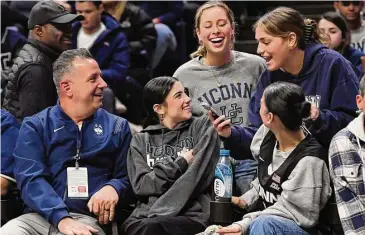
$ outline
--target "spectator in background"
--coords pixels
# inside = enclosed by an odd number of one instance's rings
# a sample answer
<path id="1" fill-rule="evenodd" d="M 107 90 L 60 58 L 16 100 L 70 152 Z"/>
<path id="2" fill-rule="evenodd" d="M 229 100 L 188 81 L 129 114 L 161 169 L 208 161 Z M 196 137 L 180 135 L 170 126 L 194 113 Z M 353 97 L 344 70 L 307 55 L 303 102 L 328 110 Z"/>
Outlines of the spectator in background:
<path id="1" fill-rule="evenodd" d="M 196 118 L 192 117 L 191 108 L 191 100 L 184 91 L 184 86 L 174 77 L 158 77 L 151 80 L 144 88 L 143 95 L 145 104 L 148 111 L 148 117 L 144 130 L 133 137 L 128 155 L 128 173 L 134 193 L 139 201 L 131 216 L 124 222 L 123 229 L 127 235 L 190 235 L 203 231 L 209 222 L 209 203 L 214 174 L 214 169 L 218 159 L 219 151 L 219 139 L 207 116 Z"/>
<path id="2" fill-rule="evenodd" d="M 134 124 L 142 125 L 145 114 L 142 103 L 142 97 L 139 95 L 142 91 L 143 86 L 152 78 L 152 58 L 156 45 L 157 34 L 151 19 L 140 7 L 125 0 L 121 1 L 103 1 L 105 11 L 114 17 L 119 22 L 121 30 L 126 36 L 128 41 L 130 53 L 130 65 L 127 72 L 129 85 L 123 86 L 117 86 L 117 94 L 124 94 L 123 103 L 128 106 L 127 112 L 122 115 Z"/>
<path id="3" fill-rule="evenodd" d="M 3 92 L 7 84 L 8 80 L 8 74 L 15 58 L 16 58 L 19 52 L 27 42 L 27 38 L 22 35 L 16 28 L 12 27 L 16 22 L 17 14 L 10 9 L 9 4 L 4 1 L 1 1 L 1 23 L 2 21 L 1 28 L 1 36 L 2 34 L 1 43 L 1 100 L 1 104 L 5 95 Z"/>
<path id="4" fill-rule="evenodd" d="M 13 171 L 14 167 L 14 160 L 13 153 L 18 135 L 19 129 L 19 125 L 17 121 L 14 116 L 4 110 L 1 110 L 1 173 L 0 177 L 1 181 L 1 197 L 6 196 L 16 185 L 15 179 Z"/>
<path id="5" fill-rule="evenodd" d="M 233 13 L 229 7 L 221 2 L 211 1 L 203 4 L 198 10 L 195 17 L 195 30 L 200 45 L 197 51 L 192 54 L 193 59 L 178 68 L 173 76 L 179 79 L 188 90 L 193 104 L 193 114 L 200 116 L 203 112 L 201 102 L 207 103 L 220 113 L 226 116 L 234 124 L 244 127 L 249 125 L 248 118 L 249 103 L 256 90 L 256 85 L 260 75 L 265 69 L 265 61 L 258 56 L 232 50 L 235 39 L 235 27 L 236 25 Z M 236 149 L 231 152 L 231 156 L 236 159 L 247 159 L 236 163 L 235 174 L 238 195 L 241 195 L 249 189 L 251 181 L 255 179 L 257 170 L 257 162 L 254 160 L 250 160 L 251 153 L 246 154 L 242 149 Z"/>
<path id="6" fill-rule="evenodd" d="M 364 117 L 365 109 L 365 78 L 364 76 L 360 83 L 359 93 L 356 97 L 357 108 L 362 112 L 358 117 L 348 124 L 348 126 L 336 134 L 332 140 L 329 150 L 329 164 L 330 174 L 334 186 L 338 211 L 344 233 L 345 234 L 365 234 L 365 193 L 363 189 L 365 184 L 364 176 L 365 174 L 364 168 L 365 144 L 365 121 Z"/>
<path id="7" fill-rule="evenodd" d="M 140 83 L 142 87 L 151 79 L 151 69 L 152 55 L 155 49 L 157 34 L 151 19 L 140 7 L 125 0 L 121 1 L 107 1 L 103 1 L 105 11 L 114 17 L 120 24 L 122 31 L 126 36 L 128 41 L 130 53 L 130 65 L 128 69 L 128 75 L 129 75 Z"/>
<path id="8" fill-rule="evenodd" d="M 334 3 L 334 7 L 346 20 L 351 30 L 351 46 L 356 49 L 358 49 L 365 53 L 365 22 L 362 18 L 361 15 L 361 11 L 364 4 L 365 3 L 362 0 L 358 1 L 335 1 Z"/>
<path id="9" fill-rule="evenodd" d="M 181 19 L 183 11 L 183 1 L 143 1 L 137 4 L 150 16 L 157 32 L 157 36 L 156 49 L 153 56 L 152 61 L 152 68 L 156 68 L 167 50 L 175 51 L 177 46 L 176 38 L 172 30 L 175 26 L 177 22 Z"/>
<path id="10" fill-rule="evenodd" d="M 63 52 L 54 64 L 54 82 L 60 97 L 57 105 L 50 107 L 31 117 L 26 117 L 21 126 L 17 143 L 14 152 L 15 161 L 14 174 L 26 207 L 25 214 L 10 221 L 1 228 L 2 234 L 12 235 L 17 234 L 38 235 L 59 234 L 112 234 L 103 230 L 102 226 L 110 223 L 120 211 L 115 209 L 116 205 L 124 200 L 130 186 L 127 173 L 126 158 L 131 138 L 131 134 L 127 121 L 119 117 L 115 116 L 101 109 L 103 90 L 107 85 L 102 78 L 102 73 L 97 63 L 86 49 L 76 49 Z"/>
<path id="11" fill-rule="evenodd" d="M 18 121 L 22 121 L 24 117 L 32 115 L 46 108 L 55 104 L 57 99 L 57 92 L 52 80 L 52 63 L 57 59 L 61 52 L 71 47 L 71 35 L 72 31 L 71 24 L 73 21 L 82 19 L 84 17 L 71 14 L 62 6 L 52 1 L 43 1 L 37 3 L 32 9 L 29 16 L 28 27 L 30 30 L 30 36 L 29 41 L 22 49 L 19 53 L 9 74 L 9 80 L 5 95 L 4 104 L 4 108 L 16 117 Z"/>
<path id="12" fill-rule="evenodd" d="M 76 1 L 75 6 L 77 14 L 81 15 L 85 18 L 83 21 L 73 24 L 72 47 L 75 48 L 87 48 L 98 63 L 102 71 L 102 75 L 110 88 L 105 89 L 106 94 L 104 96 L 104 109 L 105 109 L 113 114 L 115 108 L 114 95 L 120 97 L 125 94 L 120 94 L 116 93 L 117 86 L 126 86 L 127 82 L 127 71 L 129 64 L 129 52 L 128 43 L 125 35 L 121 31 L 121 29 L 117 21 L 111 16 L 102 14 L 104 9 L 101 1 Z"/>
<path id="13" fill-rule="evenodd" d="M 361 51 L 350 46 L 350 38 L 351 36 L 347 25 L 345 20 L 339 13 L 333 12 L 328 12 L 322 15 L 318 25 L 320 32 L 329 36 L 330 40 L 329 48 L 335 50 L 341 54 L 354 65 L 359 76 L 361 79 L 364 69 L 362 66 L 361 59 L 365 54 Z"/>

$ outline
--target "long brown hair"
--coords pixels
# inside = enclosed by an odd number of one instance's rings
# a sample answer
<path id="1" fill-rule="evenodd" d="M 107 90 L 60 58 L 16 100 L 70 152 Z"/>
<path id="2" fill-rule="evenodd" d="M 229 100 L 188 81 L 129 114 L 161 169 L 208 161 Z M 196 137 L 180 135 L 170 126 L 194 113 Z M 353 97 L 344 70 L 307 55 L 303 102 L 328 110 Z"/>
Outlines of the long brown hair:
<path id="1" fill-rule="evenodd" d="M 200 6 L 195 16 L 195 35 L 198 28 L 199 29 L 201 17 L 204 11 L 208 9 L 216 7 L 220 7 L 225 10 L 228 19 L 233 29 L 237 28 L 236 27 L 236 23 L 234 18 L 234 14 L 230 8 L 224 3 L 219 1 L 209 1 Z M 207 51 L 204 45 L 199 45 L 198 49 L 189 56 L 192 58 L 200 56 L 202 57 L 206 56 L 207 52 Z"/>
<path id="2" fill-rule="evenodd" d="M 255 30 L 259 27 L 263 29 L 267 33 L 276 37 L 286 37 L 292 32 L 296 34 L 297 38 L 297 44 L 296 46 L 300 49 L 304 50 L 307 44 L 309 44 L 312 42 L 316 42 L 324 44 L 328 44 L 328 39 L 322 36 L 316 26 L 316 22 L 311 19 L 306 19 L 297 11 L 291 8 L 285 7 L 279 7 L 267 13 L 263 16 L 253 25 L 253 29 Z"/>

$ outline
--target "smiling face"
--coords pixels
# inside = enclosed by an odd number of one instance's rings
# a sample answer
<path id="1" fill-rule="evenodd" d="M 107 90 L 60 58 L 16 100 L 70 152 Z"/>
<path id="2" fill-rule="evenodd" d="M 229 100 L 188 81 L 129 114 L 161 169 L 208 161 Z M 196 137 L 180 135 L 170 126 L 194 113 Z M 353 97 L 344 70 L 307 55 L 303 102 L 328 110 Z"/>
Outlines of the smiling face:
<path id="1" fill-rule="evenodd" d="M 266 61 L 267 69 L 271 71 L 274 71 L 284 67 L 289 59 L 290 55 L 290 51 L 289 49 L 292 42 L 290 42 L 289 37 L 285 38 L 273 36 L 265 32 L 261 27 L 256 27 L 255 37 L 258 43 L 257 53 L 263 57 Z"/>
<path id="2" fill-rule="evenodd" d="M 74 101 L 80 108 L 90 110 L 93 112 L 102 106 L 103 91 L 107 86 L 107 85 L 101 76 L 101 71 L 96 61 L 92 59 L 75 59 L 73 62 L 72 78 L 69 80 L 72 93 L 72 98 Z"/>
<path id="3" fill-rule="evenodd" d="M 204 45 L 207 50 L 208 55 L 213 54 L 219 55 L 224 54 L 230 51 L 231 47 L 234 37 L 234 30 L 232 25 L 228 17 L 225 8 L 215 6 L 204 10 L 201 15 L 199 27 L 196 30 L 197 35 L 202 44 Z"/>
<path id="4" fill-rule="evenodd" d="M 323 19 L 322 18 L 319 22 L 318 27 L 321 33 L 328 35 L 330 38 L 330 46 L 329 44 L 330 49 L 335 49 L 339 47 L 343 41 L 342 36 L 342 31 L 333 23 L 327 20 Z"/>
<path id="5" fill-rule="evenodd" d="M 184 88 L 180 82 L 175 82 L 172 88 L 166 98 L 164 104 L 161 105 L 161 113 L 159 114 L 164 114 L 164 122 L 171 123 L 173 124 L 173 126 L 183 121 L 185 121 L 191 118 L 192 117 L 191 108 L 191 98 L 184 92 Z"/>
<path id="6" fill-rule="evenodd" d="M 40 35 L 40 40 L 47 45 L 58 50 L 59 51 L 64 51 L 70 49 L 72 45 L 72 28 L 71 23 L 67 24 L 46 23 L 48 24 L 46 24 L 41 26 L 37 24 L 33 30 L 39 37 Z"/>

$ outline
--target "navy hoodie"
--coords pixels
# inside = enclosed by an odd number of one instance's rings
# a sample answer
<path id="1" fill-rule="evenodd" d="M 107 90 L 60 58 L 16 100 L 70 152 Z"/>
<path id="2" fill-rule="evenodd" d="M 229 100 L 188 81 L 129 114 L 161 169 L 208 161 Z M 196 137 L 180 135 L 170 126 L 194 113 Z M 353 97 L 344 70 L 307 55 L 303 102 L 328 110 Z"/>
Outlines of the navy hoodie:
<path id="1" fill-rule="evenodd" d="M 19 129 L 19 125 L 15 117 L 11 114 L 5 110 L 1 109 L 1 174 L 7 178 L 9 177 L 14 180 L 13 167 L 14 169 L 14 160 L 13 153 L 18 135 Z"/>
<path id="2" fill-rule="evenodd" d="M 361 57 L 365 56 L 365 54 L 361 51 L 350 46 L 348 46 L 345 50 L 343 54 L 343 56 L 353 64 L 356 68 L 355 72 L 356 72 L 360 80 L 364 73 L 364 68 L 362 67 L 361 58 Z"/>
<path id="3" fill-rule="evenodd" d="M 14 152 L 15 162 L 14 173 L 18 186 L 21 190 L 21 196 L 27 207 L 25 212 L 35 212 L 39 214 L 56 227 L 61 219 L 70 216 L 68 212 L 74 212 L 92 216 L 89 212 L 87 205 L 90 197 L 106 185 L 111 185 L 117 192 L 121 203 L 126 192 L 130 187 L 126 164 L 127 153 L 131 139 L 131 134 L 128 123 L 125 119 L 113 115 L 101 108 L 88 118 L 84 120 L 81 129 L 74 122 L 62 109 L 58 102 L 57 106 L 50 107 L 35 115 L 25 118 L 21 126 L 17 143 Z M 88 171 L 89 198 L 83 199 L 72 199 L 67 196 L 67 167 L 75 167 L 75 157 L 78 144 L 80 151 L 79 167 L 86 167 Z"/>
<path id="4" fill-rule="evenodd" d="M 249 119 L 250 125 L 246 127 L 233 126 L 231 136 L 224 140 L 226 148 L 236 151 L 244 151 L 246 156 L 251 156 L 250 150 L 250 146 L 253 136 L 262 123 L 259 112 L 260 108 L 260 102 L 264 89 L 273 82 L 280 81 L 292 82 L 300 86 L 303 90 L 307 100 L 317 105 L 320 110 L 320 114 L 317 120 L 313 122 L 309 129 L 316 138 L 324 147 L 328 148 L 332 137 L 349 123 L 356 115 L 357 106 L 356 108 L 355 98 L 358 93 L 358 78 L 352 65 L 339 53 L 320 44 L 315 43 L 308 45 L 305 50 L 303 67 L 297 76 L 295 76 L 281 70 L 272 71 L 266 70 L 262 73 L 258 82 L 255 95 L 251 98 L 249 110 Z"/>
<path id="5" fill-rule="evenodd" d="M 105 24 L 106 28 L 99 36 L 89 50 L 92 55 L 99 65 L 100 69 L 101 69 L 103 78 L 109 85 L 115 83 L 115 81 L 123 81 L 126 79 L 128 66 L 129 66 L 129 46 L 125 35 L 120 27 L 119 23 L 113 18 L 106 14 L 102 14 L 102 22 Z M 78 21 L 73 24 L 72 35 L 72 47 L 77 49 L 77 38 L 79 31 L 81 28 L 81 23 L 82 22 Z"/>

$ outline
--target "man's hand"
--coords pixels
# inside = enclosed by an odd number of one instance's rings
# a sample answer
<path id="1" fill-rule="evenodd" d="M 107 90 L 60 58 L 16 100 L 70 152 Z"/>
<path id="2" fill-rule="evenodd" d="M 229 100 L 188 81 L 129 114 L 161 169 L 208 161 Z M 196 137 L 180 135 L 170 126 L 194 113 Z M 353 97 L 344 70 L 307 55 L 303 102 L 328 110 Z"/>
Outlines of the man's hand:
<path id="1" fill-rule="evenodd" d="M 114 219 L 115 213 L 115 206 L 117 203 L 119 199 L 119 197 L 116 191 L 112 186 L 108 185 L 102 188 L 91 197 L 87 205 L 89 209 L 89 211 L 93 213 L 98 216 L 99 223 L 102 224 L 107 224 Z"/>
<path id="2" fill-rule="evenodd" d="M 210 112 L 209 110 L 208 115 L 214 127 L 218 133 L 218 135 L 222 137 L 227 138 L 231 135 L 232 130 L 231 127 L 231 123 L 230 119 L 225 120 L 225 116 L 223 115 L 214 120 L 211 110 Z"/>
<path id="3" fill-rule="evenodd" d="M 71 218 L 68 217 L 63 219 L 58 223 L 58 229 L 62 234 L 69 235 L 92 235 L 92 233 L 96 233 L 100 232 L 96 229 L 90 226 L 86 225 Z"/>
<path id="4" fill-rule="evenodd" d="M 221 235 L 241 235 L 242 233 L 242 229 L 240 225 L 236 224 L 232 224 L 232 225 L 225 227 L 219 227 L 217 231 L 215 232 Z"/>

